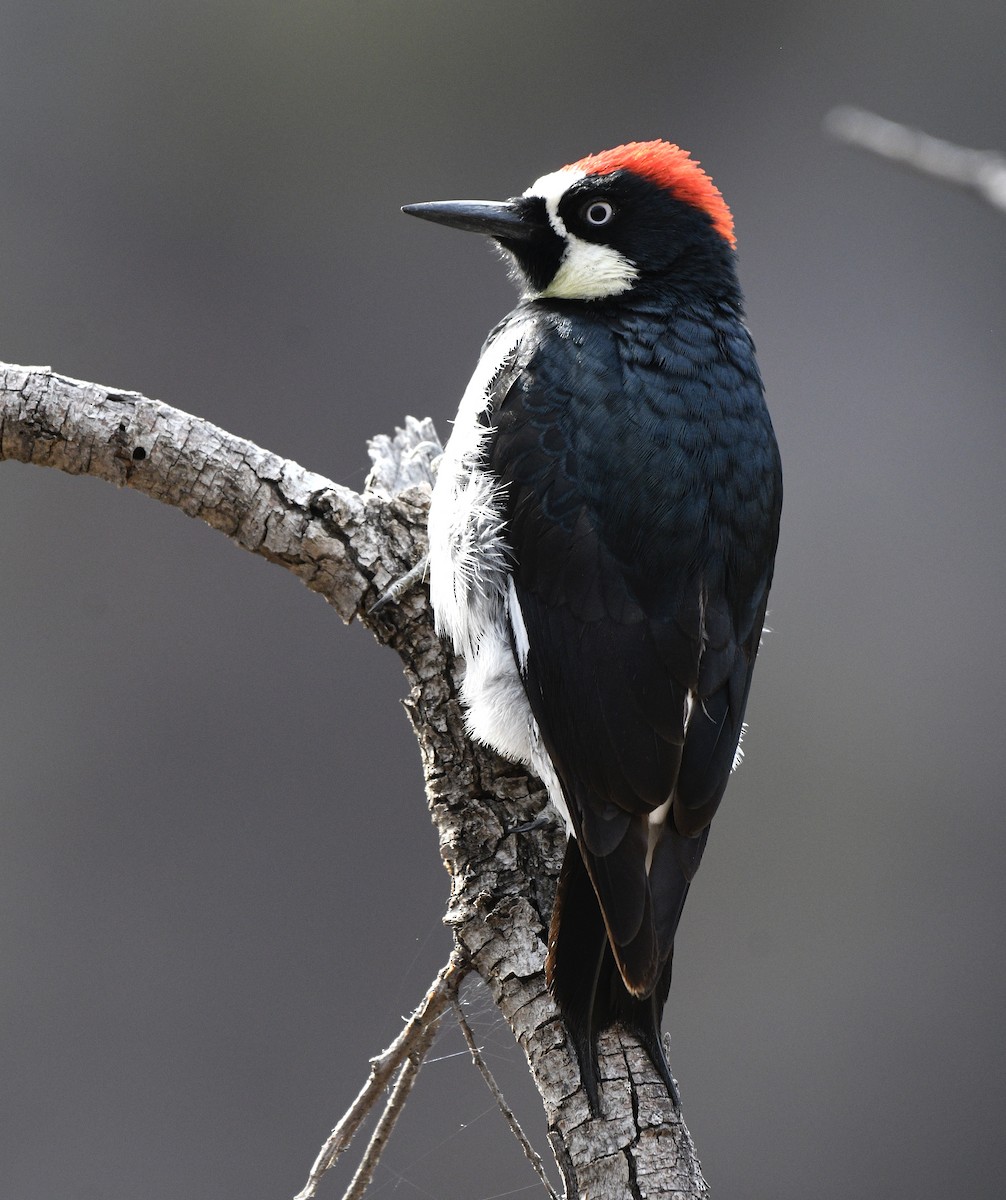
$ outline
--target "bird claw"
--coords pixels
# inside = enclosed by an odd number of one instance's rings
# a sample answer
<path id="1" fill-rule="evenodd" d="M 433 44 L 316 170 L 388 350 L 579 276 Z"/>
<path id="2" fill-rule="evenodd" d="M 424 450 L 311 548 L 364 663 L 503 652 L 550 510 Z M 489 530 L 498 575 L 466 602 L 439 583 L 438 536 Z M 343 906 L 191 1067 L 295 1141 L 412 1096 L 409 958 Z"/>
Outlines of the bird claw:
<path id="1" fill-rule="evenodd" d="M 428 555 L 424 555 L 409 571 L 396 579 L 368 610 L 368 615 L 374 615 L 391 602 L 397 601 L 415 586 L 424 577 L 428 563 Z"/>
<path id="2" fill-rule="evenodd" d="M 552 825 L 553 819 L 546 811 L 531 820 L 511 826 L 504 825 L 502 837 L 506 838 L 512 835 L 523 834 L 546 828 Z"/>

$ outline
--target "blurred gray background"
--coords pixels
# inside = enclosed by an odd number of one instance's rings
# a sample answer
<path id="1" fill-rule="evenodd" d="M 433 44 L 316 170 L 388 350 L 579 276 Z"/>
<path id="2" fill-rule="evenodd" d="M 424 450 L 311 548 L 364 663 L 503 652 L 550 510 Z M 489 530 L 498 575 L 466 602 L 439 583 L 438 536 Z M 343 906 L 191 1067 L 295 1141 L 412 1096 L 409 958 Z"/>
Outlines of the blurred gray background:
<path id="1" fill-rule="evenodd" d="M 1000 1197 L 1006 1161 L 1003 1015 L 1006 817 L 1002 793 L 1006 217 L 969 196 L 841 146 L 820 132 L 832 104 L 853 102 L 968 145 L 1006 147 L 1006 9 L 1000 0 L 600 3 L 144 2 L 5 0 L 0 77 L 0 357 L 142 392 L 189 410 L 352 487 L 363 486 L 366 437 L 427 413 L 445 433 L 484 334 L 513 301 L 503 270 L 479 240 L 403 219 L 397 206 L 416 199 L 514 195 L 544 171 L 620 141 L 665 136 L 695 151 L 720 185 L 738 220 L 743 281 L 785 462 L 787 503 L 770 626 L 752 697 L 746 762 L 732 784 L 683 922 L 668 1020 L 686 1114 L 715 1196 L 733 1199 Z M 29 1200 L 277 1200 L 299 1189 L 318 1146 L 449 951 L 441 919 L 448 887 L 424 806 L 397 661 L 287 576 L 177 513 L 96 481 L 2 465 L 2 825 L 0 840 L 0 1196 Z M 384 1158 L 374 1196 L 474 1200 L 535 1192 L 535 1181 L 451 1031 L 445 1033 Z M 544 1154 L 543 1126 L 507 1030 L 473 989 L 472 1020 Z"/>

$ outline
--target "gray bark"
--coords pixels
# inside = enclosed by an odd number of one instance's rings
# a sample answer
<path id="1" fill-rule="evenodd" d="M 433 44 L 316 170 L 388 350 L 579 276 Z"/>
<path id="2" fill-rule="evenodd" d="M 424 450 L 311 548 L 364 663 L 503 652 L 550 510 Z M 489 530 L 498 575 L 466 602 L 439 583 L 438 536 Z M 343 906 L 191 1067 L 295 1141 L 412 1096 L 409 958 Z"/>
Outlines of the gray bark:
<path id="1" fill-rule="evenodd" d="M 545 936 L 565 835 L 557 828 L 507 837 L 504 829 L 537 816 L 546 801 L 540 782 L 467 738 L 458 696 L 456 664 L 434 631 L 426 586 L 421 583 L 370 615 L 370 605 L 425 554 L 430 465 L 440 447 L 429 423 L 408 419 L 394 439 L 376 438 L 370 447 L 375 466 L 361 495 L 190 415 L 139 395 L 63 378 L 46 369 L 0 365 L 0 457 L 102 478 L 145 493 L 221 530 L 239 545 L 295 572 L 309 588 L 323 595 L 345 621 L 360 620 L 402 659 L 409 690 L 406 707 L 422 752 L 427 801 L 452 883 L 447 914 L 459 951 L 485 981 L 524 1052 L 547 1115 L 550 1141 L 569 1195 L 609 1200 L 650 1197 L 694 1198 L 708 1195 L 687 1129 L 642 1050 L 617 1030 L 604 1034 L 600 1048 L 605 1112 L 592 1120 L 577 1067 L 544 979 Z"/>

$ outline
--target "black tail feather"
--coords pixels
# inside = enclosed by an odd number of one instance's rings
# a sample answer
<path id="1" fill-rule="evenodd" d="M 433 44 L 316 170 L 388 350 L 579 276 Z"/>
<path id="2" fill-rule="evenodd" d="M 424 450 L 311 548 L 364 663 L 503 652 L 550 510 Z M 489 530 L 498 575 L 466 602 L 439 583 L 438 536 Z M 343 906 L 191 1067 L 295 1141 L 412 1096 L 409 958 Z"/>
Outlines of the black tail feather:
<path id="1" fill-rule="evenodd" d="M 671 982 L 671 955 L 662 967 L 654 990 L 648 997 L 637 998 L 626 990 L 612 953 L 600 907 L 576 840 L 570 837 L 561 870 L 550 930 L 546 975 L 576 1053 L 592 1113 L 600 1115 L 599 1073 L 597 1059 L 597 1040 L 601 1031 L 618 1022 L 637 1037 L 663 1080 L 676 1107 L 679 1103 L 678 1092 L 663 1052 L 660 1032 L 661 1018 Z"/>

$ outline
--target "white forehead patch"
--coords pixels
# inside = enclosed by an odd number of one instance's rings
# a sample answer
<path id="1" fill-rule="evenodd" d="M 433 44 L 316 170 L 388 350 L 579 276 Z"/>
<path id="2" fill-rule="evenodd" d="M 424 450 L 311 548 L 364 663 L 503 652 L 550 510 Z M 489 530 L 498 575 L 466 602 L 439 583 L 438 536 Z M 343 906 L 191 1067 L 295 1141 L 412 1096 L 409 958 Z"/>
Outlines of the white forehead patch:
<path id="1" fill-rule="evenodd" d="M 583 240 L 568 230 L 558 211 L 559 202 L 572 185 L 585 177 L 585 172 L 577 168 L 566 167 L 540 177 L 525 191 L 524 196 L 540 198 L 544 201 L 549 221 L 554 231 L 567 245 L 553 279 L 537 295 L 543 298 L 578 299 L 600 299 L 620 294 L 631 288 L 638 277 L 639 271 L 632 262 L 610 246 Z"/>
<path id="2" fill-rule="evenodd" d="M 584 171 L 570 167 L 566 167 L 542 176 L 533 183 L 524 193 L 524 197 L 535 197 L 544 199 L 550 222 L 556 233 L 565 238 L 569 236 L 565 226 L 558 213 L 558 204 L 563 196 L 573 184 L 586 176 Z"/>

